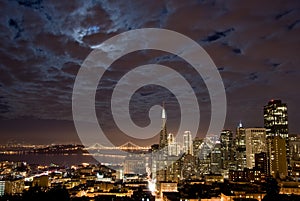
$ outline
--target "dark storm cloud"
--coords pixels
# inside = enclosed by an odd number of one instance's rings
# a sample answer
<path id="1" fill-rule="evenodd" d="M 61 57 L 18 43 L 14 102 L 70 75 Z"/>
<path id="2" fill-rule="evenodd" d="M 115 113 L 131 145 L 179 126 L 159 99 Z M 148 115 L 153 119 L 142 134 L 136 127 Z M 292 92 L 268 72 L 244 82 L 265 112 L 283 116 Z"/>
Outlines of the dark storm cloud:
<path id="1" fill-rule="evenodd" d="M 1 12 L 0 21 L 0 35 L 1 39 L 0 54 L 1 61 L 0 68 L 0 115 L 2 119 L 15 119 L 27 117 L 41 119 L 61 119 L 72 120 L 71 101 L 73 84 L 80 65 L 94 47 L 110 37 L 127 30 L 149 27 L 167 28 L 184 34 L 196 41 L 208 52 L 217 66 L 225 84 L 228 101 L 228 115 L 226 127 L 231 127 L 241 119 L 247 122 L 249 126 L 262 125 L 262 107 L 270 98 L 280 98 L 289 104 L 290 126 L 292 132 L 299 132 L 296 121 L 300 117 L 296 107 L 300 99 L 298 94 L 300 82 L 300 74 L 299 70 L 300 3 L 296 1 L 185 1 L 71 1 L 21 1 L 0 1 Z M 138 57 L 122 59 L 117 65 L 125 68 L 111 68 L 109 76 L 102 80 L 103 96 L 109 94 L 109 90 L 117 83 L 120 75 L 128 70 L 126 66 L 134 63 L 139 65 L 148 63 L 173 64 L 191 80 L 192 85 L 198 85 L 198 78 L 193 79 L 193 75 L 184 70 L 187 65 L 175 56 L 163 53 L 146 56 L 141 52 Z M 147 105 L 148 97 L 161 97 L 163 93 L 148 90 L 139 92 L 136 98 Z M 198 87 L 194 87 L 205 107 L 209 105 L 209 97 L 203 82 Z M 96 108 L 106 104 L 102 102 L 96 102 Z"/>
<path id="2" fill-rule="evenodd" d="M 212 42 L 224 37 L 226 37 L 229 33 L 230 35 L 230 32 L 234 31 L 234 28 L 229 28 L 231 29 L 228 29 L 224 31 L 219 31 L 214 33 L 214 34 L 207 36 L 207 38 L 201 40 L 204 42 Z"/>

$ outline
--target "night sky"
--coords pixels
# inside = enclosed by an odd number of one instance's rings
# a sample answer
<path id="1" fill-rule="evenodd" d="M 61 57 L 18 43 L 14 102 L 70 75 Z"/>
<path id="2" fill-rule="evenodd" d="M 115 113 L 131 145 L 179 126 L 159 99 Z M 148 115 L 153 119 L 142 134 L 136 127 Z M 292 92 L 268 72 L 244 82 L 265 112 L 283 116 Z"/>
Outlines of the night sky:
<path id="1" fill-rule="evenodd" d="M 1 39 L 0 54 L 0 144 L 12 141 L 30 143 L 58 143 L 79 142 L 72 119 L 72 93 L 75 77 L 82 63 L 96 45 L 100 44 L 107 39 L 125 31 L 141 28 L 165 28 L 181 33 L 191 38 L 203 47 L 214 61 L 224 82 L 227 98 L 227 116 L 224 128 L 234 130 L 241 119 L 245 127 L 263 126 L 263 107 L 270 99 L 279 99 L 288 104 L 289 124 L 290 133 L 300 133 L 300 109 L 298 105 L 300 101 L 299 88 L 300 82 L 300 1 L 295 0 L 211 1 L 200 0 L 196 1 L 99 1 L 93 0 L 79 1 L 58 1 L 26 0 L 12 1 L 5 0 L 0 2 L 0 35 Z M 201 77 L 195 76 L 187 64 L 178 57 L 159 51 L 140 51 L 124 56 L 113 64 L 99 86 L 96 97 L 96 106 L 98 118 L 104 128 L 117 145 L 132 139 L 121 134 L 115 127 L 109 111 L 109 100 L 113 87 L 125 72 L 139 65 L 154 63 L 172 66 L 187 78 L 193 86 L 201 109 L 201 120 L 198 136 L 204 136 L 208 127 L 210 102 L 207 90 Z M 148 124 L 147 112 L 151 106 L 165 102 L 169 120 L 168 125 L 169 131 L 176 132 L 178 121 L 178 102 L 168 90 L 155 86 L 146 86 L 134 94 L 130 105 L 132 118 L 137 125 L 144 126 Z M 159 142 L 156 137 L 146 143 Z"/>

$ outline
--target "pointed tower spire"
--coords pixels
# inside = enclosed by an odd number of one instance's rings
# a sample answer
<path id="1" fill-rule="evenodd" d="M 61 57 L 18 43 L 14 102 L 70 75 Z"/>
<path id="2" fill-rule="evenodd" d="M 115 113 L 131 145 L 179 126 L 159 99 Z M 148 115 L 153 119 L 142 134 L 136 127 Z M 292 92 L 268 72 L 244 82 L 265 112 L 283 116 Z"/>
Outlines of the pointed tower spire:
<path id="1" fill-rule="evenodd" d="M 163 101 L 162 108 L 163 108 L 162 111 L 162 119 L 166 119 L 166 114 L 165 107 L 165 103 Z"/>
<path id="2" fill-rule="evenodd" d="M 238 127 L 239 128 L 243 128 L 242 121 L 240 120 Z"/>
<path id="3" fill-rule="evenodd" d="M 168 142 L 167 139 L 168 135 L 167 137 L 166 119 L 166 113 L 165 108 L 165 104 L 163 101 L 162 108 L 162 127 L 160 133 L 160 139 L 159 144 L 160 148 L 162 148 L 166 146 Z"/>

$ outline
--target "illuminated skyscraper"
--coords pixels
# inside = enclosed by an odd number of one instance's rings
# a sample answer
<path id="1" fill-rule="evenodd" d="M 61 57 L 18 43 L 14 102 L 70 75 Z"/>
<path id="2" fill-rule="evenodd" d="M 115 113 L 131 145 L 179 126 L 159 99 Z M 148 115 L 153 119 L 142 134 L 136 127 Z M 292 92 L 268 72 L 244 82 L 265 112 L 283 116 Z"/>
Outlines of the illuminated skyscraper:
<path id="1" fill-rule="evenodd" d="M 166 124 L 166 120 L 167 122 L 165 107 L 163 102 L 162 114 L 161 119 L 162 117 L 162 124 L 160 134 L 159 145 L 159 149 L 152 159 L 153 167 L 152 172 L 153 176 L 155 173 L 156 177 L 156 181 L 158 182 L 167 181 L 168 179 L 168 148 L 167 150 L 168 142 L 168 138 Z"/>
<path id="2" fill-rule="evenodd" d="M 256 153 L 255 156 L 255 169 L 260 171 L 265 174 L 268 174 L 269 172 L 269 170 L 267 154 L 266 152 L 262 152 L 260 153 Z"/>
<path id="3" fill-rule="evenodd" d="M 178 156 L 180 151 L 179 145 L 178 145 L 174 136 L 172 133 L 169 133 L 168 136 L 168 155 L 171 156 Z"/>
<path id="4" fill-rule="evenodd" d="M 270 158 L 270 172 L 273 177 L 278 178 L 276 177 L 285 178 L 288 174 L 287 164 L 286 155 L 286 148 L 285 141 L 282 137 L 278 136 L 273 136 L 275 137 L 269 137 L 267 140 L 268 149 L 268 153 Z"/>
<path id="5" fill-rule="evenodd" d="M 210 165 L 210 169 L 212 173 L 221 173 L 223 159 L 222 161 L 222 149 L 221 151 L 222 146 L 220 141 L 217 141 L 215 145 L 214 146 L 213 150 L 211 151 L 210 158 L 211 162 Z"/>
<path id="6" fill-rule="evenodd" d="M 299 136 L 296 134 L 291 134 L 293 135 L 289 135 L 289 139 L 290 151 L 291 160 L 294 161 L 300 161 L 300 136 Z"/>
<path id="7" fill-rule="evenodd" d="M 199 154 L 201 147 L 202 142 L 203 144 L 203 139 L 196 137 L 193 141 L 193 155 L 197 157 L 199 156 Z"/>
<path id="8" fill-rule="evenodd" d="M 230 165 L 233 160 L 233 154 L 234 156 L 233 149 L 233 136 L 232 131 L 228 130 L 223 130 L 221 133 L 220 137 L 221 149 L 221 158 L 222 168 L 224 169 L 228 169 Z"/>
<path id="9" fill-rule="evenodd" d="M 237 170 L 243 170 L 245 167 L 246 169 L 246 135 L 245 128 L 243 128 L 243 126 L 241 122 L 240 122 L 237 128 L 236 135 L 236 154 Z"/>
<path id="10" fill-rule="evenodd" d="M 185 131 L 183 135 L 183 151 L 184 153 L 193 155 L 193 145 L 192 136 L 190 131 Z"/>
<path id="11" fill-rule="evenodd" d="M 297 179 L 295 180 L 300 180 L 300 136 L 296 134 L 289 134 L 289 138 L 290 154 L 290 164 L 292 172 L 291 176 L 292 176 Z"/>
<path id="12" fill-rule="evenodd" d="M 264 126 L 266 130 L 267 137 L 274 136 L 281 136 L 283 139 L 288 140 L 288 120 L 287 107 L 286 103 L 282 103 L 281 100 L 272 100 L 268 102 L 268 105 L 264 106 Z"/>
<path id="13" fill-rule="evenodd" d="M 289 146 L 288 125 L 288 121 L 287 104 L 282 102 L 281 100 L 272 100 L 268 102 L 268 105 L 264 106 L 264 126 L 266 129 L 266 133 L 267 137 L 271 137 L 278 136 L 282 137 L 285 141 L 286 151 L 286 160 L 288 164 L 289 170 L 291 170 L 290 167 L 290 155 Z"/>
<path id="14" fill-rule="evenodd" d="M 164 148 L 166 145 L 167 147 L 168 141 L 167 137 L 168 139 L 166 124 L 166 112 L 164 107 L 164 103 L 163 102 L 162 117 L 162 127 L 160 133 L 159 147 L 162 148 Z"/>
<path id="15" fill-rule="evenodd" d="M 264 128 L 247 128 L 245 129 L 246 139 L 246 160 L 247 168 L 251 168 L 255 167 L 255 154 L 263 152 L 266 152 L 266 129 Z"/>

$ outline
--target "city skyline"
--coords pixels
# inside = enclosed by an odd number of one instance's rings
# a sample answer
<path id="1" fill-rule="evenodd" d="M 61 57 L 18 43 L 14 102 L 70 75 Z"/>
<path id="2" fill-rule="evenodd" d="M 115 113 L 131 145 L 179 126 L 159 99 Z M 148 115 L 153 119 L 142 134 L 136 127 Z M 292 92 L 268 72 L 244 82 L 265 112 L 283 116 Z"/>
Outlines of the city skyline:
<path id="1" fill-rule="evenodd" d="M 70 144 L 68 143 L 75 144 L 81 144 L 81 142 L 77 135 L 70 138 L 70 136 L 66 136 L 64 140 L 59 140 L 48 142 L 42 142 L 45 140 L 39 141 L 40 140 L 36 141 L 35 140 L 31 141 L 25 140 L 21 138 L 12 136 L 11 138 L 7 138 L 7 141 L 4 141 L 0 144 L 14 143 L 19 144 L 17 143 L 32 144 Z M 163 122 L 162 123 L 162 128 L 160 132 L 160 136 L 165 135 L 165 137 L 164 144 L 167 144 L 167 139 L 169 134 L 176 135 L 176 137 L 179 137 L 179 141 L 178 142 L 182 144 L 184 140 L 180 138 L 181 137 L 183 136 L 186 131 L 183 133 L 173 133 L 171 128 L 169 133 L 166 128 L 168 127 L 168 120 L 166 116 L 166 111 L 164 107 L 166 107 L 164 105 L 163 108 L 161 116 Z M 261 119 L 263 125 L 259 125 L 253 126 L 245 124 L 245 122 L 241 120 L 237 121 L 235 126 L 232 130 L 224 127 L 219 133 L 207 135 L 210 136 L 219 136 L 223 133 L 222 132 L 227 130 L 233 132 L 233 136 L 237 138 L 237 134 L 236 129 L 242 126 L 242 128 L 267 128 L 264 124 L 264 118 L 262 115 Z M 136 146 L 150 146 L 153 144 L 160 144 L 160 141 L 157 137 L 157 140 L 151 141 L 148 143 L 141 143 L 138 141 L 132 140 L 133 143 L 139 144 Z M 270 104 L 270 103 L 275 101 L 275 102 L 279 101 L 281 104 L 281 100 L 279 100 L 271 99 L 262 106 L 262 110 L 265 111 L 266 105 L 267 103 Z M 44 123 L 40 126 L 44 129 L 49 125 L 49 122 L 42 122 Z M 121 143 L 117 143 L 116 146 L 119 146 L 126 143 L 131 142 L 131 140 L 129 140 Z M 73 128 L 72 122 L 68 122 L 70 130 L 71 126 L 75 133 L 76 133 L 75 128 Z M 53 132 L 51 131 L 46 131 L 50 136 Z M 299 135 L 299 133 L 292 133 L 288 132 L 287 134 L 294 134 Z M 204 138 L 207 136 L 198 136 L 198 134 L 196 137 Z M 101 144 L 100 140 L 99 142 L 95 142 L 94 144 L 100 143 Z M 287 104 L 283 103 L 286 108 Z M 61 125 L 61 122 L 57 123 Z M 28 128 L 28 125 L 24 126 Z M 40 133 L 45 132 L 44 130 Z M 163 148 L 165 145 L 162 145 Z M 288 126 L 286 123 L 286 127 Z M 51 139 L 51 137 L 47 139 Z M 59 131 L 59 128 L 55 128 L 58 129 Z M 263 116 L 263 111 L 262 114 Z M 265 135 L 268 136 L 270 135 Z M 33 142 L 35 143 L 30 143 Z"/>
<path id="2" fill-rule="evenodd" d="M 23 145 L 0 146 L 0 155 L 4 160 L 0 161 L 0 198 L 20 196 L 23 200 L 33 188 L 41 188 L 41 192 L 53 192 L 60 188 L 59 182 L 67 195 L 73 199 L 78 199 L 88 196 L 88 200 L 100 199 L 111 200 L 119 196 L 125 196 L 129 200 L 136 200 L 137 193 L 147 199 L 160 200 L 168 196 L 173 197 L 169 200 L 178 199 L 187 196 L 181 192 L 188 186 L 192 186 L 187 197 L 204 197 L 210 200 L 221 200 L 235 198 L 253 198 L 258 201 L 272 200 L 276 197 L 280 196 L 279 200 L 285 199 L 293 201 L 295 196 L 299 198 L 300 192 L 299 186 L 300 176 L 300 136 L 294 135 L 281 134 L 281 130 L 285 130 L 288 126 L 287 105 L 279 100 L 271 100 L 264 108 L 265 128 L 244 127 L 241 121 L 236 129 L 236 137 L 231 130 L 222 130 L 219 136 L 212 135 L 202 139 L 197 138 L 193 139 L 190 131 L 185 131 L 182 136 L 182 142 L 167 130 L 167 121 L 164 104 L 161 113 L 161 128 L 159 141 L 149 147 L 140 147 L 133 143 L 127 143 L 117 147 L 106 147 L 97 143 L 89 147 L 81 145 L 21 146 Z M 200 184 L 205 188 L 215 187 L 219 190 L 206 193 L 193 188 Z M 270 184 L 276 181 L 272 187 L 275 193 L 270 192 L 265 186 Z M 41 157 L 46 159 L 38 159 L 38 164 L 32 162 Z M 67 157 L 63 163 L 61 157 Z M 75 162 L 68 157 L 75 157 Z M 230 193 L 225 189 L 232 189 Z M 243 187 L 248 190 L 239 189 Z"/>
<path id="3" fill-rule="evenodd" d="M 1 144 L 3 145 L 8 143 L 12 143 L 19 144 L 17 143 L 31 144 L 81 144 L 80 140 L 75 138 L 77 137 L 77 136 L 71 140 L 64 141 L 64 140 L 61 141 L 59 140 L 49 143 L 46 142 L 44 143 L 41 141 L 36 141 L 40 143 L 30 143 L 30 141 L 25 140 L 21 138 L 15 137 L 7 138 L 7 141 L 3 141 Z M 160 118 L 162 119 L 162 125 L 160 133 L 160 137 L 161 139 L 165 138 L 164 143 L 167 144 L 167 136 L 171 134 L 177 137 L 179 137 L 179 143 L 182 144 L 184 143 L 182 139 L 181 139 L 184 134 L 186 131 L 183 133 L 176 133 L 170 132 L 166 129 L 168 126 L 168 120 L 166 116 L 166 111 L 163 105 L 163 108 Z M 221 136 L 223 131 L 228 131 L 232 132 L 234 137 L 237 137 L 238 133 L 237 134 L 236 128 L 266 128 L 266 126 L 264 125 L 258 125 L 254 126 L 248 125 L 245 126 L 244 121 L 240 120 L 238 121 L 237 121 L 232 130 L 224 127 L 219 133 L 211 134 L 209 135 L 217 136 Z M 153 144 L 159 144 L 161 143 L 159 139 L 156 141 L 152 141 L 148 143 L 143 144 L 137 143 L 136 142 L 137 146 L 150 146 Z M 262 107 L 263 111 L 267 107 L 267 103 L 269 104 L 273 102 L 277 102 L 279 101 L 281 105 L 281 100 L 275 100 L 273 99 L 269 101 Z M 117 146 L 123 145 L 131 141 L 130 140 L 116 145 Z M 207 136 L 197 136 L 196 137 L 204 138 Z M 294 134 L 299 135 L 299 133 L 287 133 L 290 134 Z M 287 107 L 287 103 L 283 103 L 286 107 Z M 262 121 L 264 121 L 264 117 L 261 117 Z M 46 127 L 45 125 L 41 125 L 41 127 Z M 56 134 L 52 132 L 48 134 Z M 161 145 L 162 147 L 166 145 Z M 266 137 L 268 136 L 270 135 L 266 135 Z M 164 105 L 165 103 L 162 104 Z M 286 126 L 287 128 L 287 123 Z M 43 132 L 45 131 L 40 131 Z"/>
<path id="4" fill-rule="evenodd" d="M 224 201 L 238 200 L 265 201 L 300 201 L 300 90 L 300 0 L 256 0 L 248 1 L 228 0 L 224 1 L 210 0 L 130 0 L 124 1 L 92 0 L 76 1 L 10 0 L 1 2 L 0 32 L 0 201 L 46 201 L 50 200 L 85 201 L 113 200 L 118 201 L 176 201 L 187 200 Z"/>

